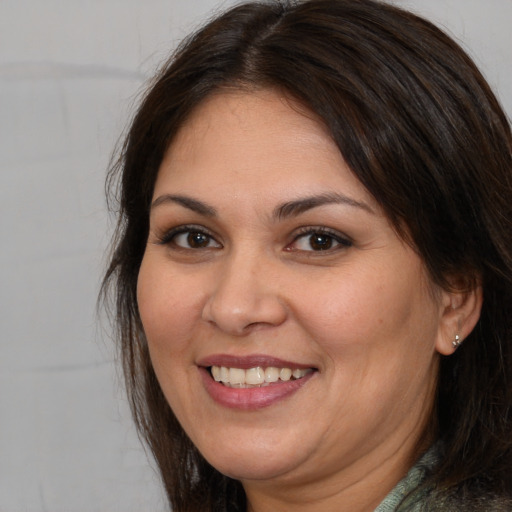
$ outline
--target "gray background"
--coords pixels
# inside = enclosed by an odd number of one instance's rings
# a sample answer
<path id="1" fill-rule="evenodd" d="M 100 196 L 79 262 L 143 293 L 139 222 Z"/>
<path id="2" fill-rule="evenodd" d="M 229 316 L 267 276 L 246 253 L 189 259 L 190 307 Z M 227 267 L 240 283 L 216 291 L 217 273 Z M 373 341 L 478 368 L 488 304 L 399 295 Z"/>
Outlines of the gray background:
<path id="1" fill-rule="evenodd" d="M 0 349 L 0 512 L 133 512 L 166 510 L 157 476 L 133 431 L 107 331 L 97 325 L 95 303 L 112 221 L 108 222 L 103 193 L 104 176 L 113 146 L 122 131 L 147 78 L 175 44 L 213 10 L 235 3 L 210 0 L 0 0 L 0 314 L 2 329 Z M 510 115 L 512 111 L 512 0 L 407 0 L 395 2 L 428 16 L 461 40 L 488 77 Z"/>

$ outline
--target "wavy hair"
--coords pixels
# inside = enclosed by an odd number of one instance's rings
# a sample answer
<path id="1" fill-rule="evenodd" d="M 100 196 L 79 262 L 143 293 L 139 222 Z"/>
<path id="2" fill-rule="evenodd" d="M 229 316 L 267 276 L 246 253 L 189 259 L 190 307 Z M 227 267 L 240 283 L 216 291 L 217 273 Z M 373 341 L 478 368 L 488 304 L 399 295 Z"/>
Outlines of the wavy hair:
<path id="1" fill-rule="evenodd" d="M 245 511 L 245 496 L 240 483 L 219 473 L 203 459 L 181 428 L 162 393 L 151 364 L 136 300 L 137 277 L 148 235 L 149 209 L 158 170 L 166 149 L 195 107 L 211 93 L 223 88 L 259 89 L 270 87 L 286 91 L 322 119 L 352 171 L 378 201 L 398 233 L 414 247 L 423 260 L 433 281 L 446 289 L 455 286 L 470 289 L 478 283 L 483 287 L 484 303 L 478 325 L 453 356 L 441 357 L 436 404 L 431 421 L 444 448 L 442 460 L 430 476 L 429 483 L 446 496 L 470 497 L 490 495 L 511 497 L 512 491 L 512 149 L 510 125 L 497 100 L 473 62 L 455 42 L 427 20 L 385 3 L 372 0 L 306 0 L 244 3 L 225 12 L 183 42 L 153 80 L 133 120 L 106 185 L 117 200 L 118 223 L 112 246 L 112 255 L 103 283 L 103 296 L 111 302 L 129 398 L 137 428 L 156 459 L 173 511 Z"/>

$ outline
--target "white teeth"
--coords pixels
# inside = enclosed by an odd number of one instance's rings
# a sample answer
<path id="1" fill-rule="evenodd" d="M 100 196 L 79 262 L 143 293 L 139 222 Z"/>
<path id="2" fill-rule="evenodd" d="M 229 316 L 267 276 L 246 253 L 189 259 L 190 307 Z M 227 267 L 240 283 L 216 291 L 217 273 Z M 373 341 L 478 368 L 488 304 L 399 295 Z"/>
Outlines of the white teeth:
<path id="1" fill-rule="evenodd" d="M 230 368 L 229 371 L 229 382 L 232 384 L 245 384 L 246 382 L 246 371 L 242 369 L 236 368 Z"/>
<path id="2" fill-rule="evenodd" d="M 287 381 L 291 379 L 292 374 L 292 370 L 288 368 L 282 368 L 280 371 L 280 379 L 284 381 Z"/>
<path id="3" fill-rule="evenodd" d="M 279 369 L 275 367 L 269 367 L 265 369 L 265 382 L 270 383 L 277 382 L 279 379 Z"/>
<path id="4" fill-rule="evenodd" d="M 221 368 L 217 366 L 212 366 L 211 368 L 211 372 L 213 377 L 215 381 L 220 382 L 221 380 Z"/>
<path id="5" fill-rule="evenodd" d="M 257 387 L 262 387 L 280 381 L 288 381 L 292 379 L 300 379 L 314 370 L 311 369 L 298 369 L 269 367 L 265 368 L 261 367 L 256 367 L 246 370 L 238 368 L 229 368 L 227 367 L 211 366 L 211 374 L 215 381 L 221 382 L 227 386 L 236 388 Z"/>
<path id="6" fill-rule="evenodd" d="M 302 372 L 302 370 L 298 369 L 294 369 L 292 372 L 292 376 L 296 379 L 298 379 L 304 376 Z"/>
<path id="7" fill-rule="evenodd" d="M 265 376 L 264 371 L 261 367 L 252 368 L 245 371 L 245 384 L 256 385 L 262 384 L 265 380 Z"/>
<path id="8" fill-rule="evenodd" d="M 219 381 L 224 382 L 229 382 L 229 369 L 225 367 L 220 367 L 220 374 Z"/>

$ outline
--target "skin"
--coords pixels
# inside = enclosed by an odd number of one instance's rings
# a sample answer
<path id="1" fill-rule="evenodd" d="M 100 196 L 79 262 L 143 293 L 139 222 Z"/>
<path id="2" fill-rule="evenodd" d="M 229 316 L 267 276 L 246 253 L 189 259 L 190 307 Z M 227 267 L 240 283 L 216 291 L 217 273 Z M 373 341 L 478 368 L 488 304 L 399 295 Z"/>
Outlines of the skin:
<path id="1" fill-rule="evenodd" d="M 422 448 L 430 442 L 425 431 L 433 405 L 439 353 L 452 353 L 451 341 L 458 332 L 463 338 L 473 325 L 465 311 L 477 311 L 479 302 L 437 289 L 430 281 L 419 255 L 398 237 L 377 203 L 349 169 L 322 123 L 298 104 L 275 91 L 220 92 L 205 100 L 184 124 L 163 159 L 156 182 L 150 218 L 150 233 L 138 280 L 138 302 L 154 368 L 165 395 L 182 426 L 207 460 L 220 471 L 243 482 L 251 510 L 331 510 L 372 511 L 408 470 Z M 242 357 L 256 354 L 279 358 L 316 369 L 312 377 L 296 392 L 268 406 L 254 409 L 228 408 L 216 402 L 206 390 L 198 363 L 216 353 Z M 311 232 L 328 229 L 328 234 L 320 232 L 326 251 L 311 243 Z M 190 246 L 189 232 L 201 232 L 202 246 Z M 330 201 L 299 203 L 312 196 L 325 198 L 329 194 Z M 178 235 L 168 234 L 174 228 L 193 225 Z M 281 206 L 296 201 L 302 206 L 286 209 Z"/>

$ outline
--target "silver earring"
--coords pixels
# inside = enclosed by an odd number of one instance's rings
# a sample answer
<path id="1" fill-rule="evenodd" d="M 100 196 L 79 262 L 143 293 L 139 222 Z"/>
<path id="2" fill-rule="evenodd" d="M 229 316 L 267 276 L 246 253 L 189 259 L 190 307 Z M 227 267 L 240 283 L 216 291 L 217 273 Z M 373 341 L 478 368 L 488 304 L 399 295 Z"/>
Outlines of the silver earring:
<path id="1" fill-rule="evenodd" d="M 453 341 L 452 342 L 453 347 L 456 349 L 462 344 L 462 340 L 461 340 L 459 335 L 455 335 L 455 337 Z"/>

